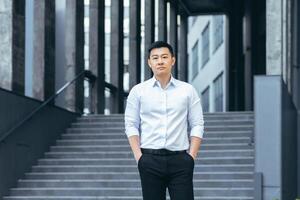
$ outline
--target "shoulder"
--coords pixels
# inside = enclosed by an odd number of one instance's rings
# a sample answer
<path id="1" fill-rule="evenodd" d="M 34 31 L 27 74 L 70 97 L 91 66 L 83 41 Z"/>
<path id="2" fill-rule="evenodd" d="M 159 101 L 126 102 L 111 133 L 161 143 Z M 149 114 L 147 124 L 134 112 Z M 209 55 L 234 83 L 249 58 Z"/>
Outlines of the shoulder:
<path id="1" fill-rule="evenodd" d="M 148 87 L 151 81 L 151 79 L 147 80 L 143 82 L 139 83 L 132 87 L 132 90 L 131 88 L 130 93 L 134 93 L 138 94 L 144 90 Z"/>
<path id="2" fill-rule="evenodd" d="M 195 90 L 194 86 L 189 83 L 182 81 L 176 79 L 176 83 L 179 88 L 183 89 L 188 92 L 193 92 L 193 90 Z"/>

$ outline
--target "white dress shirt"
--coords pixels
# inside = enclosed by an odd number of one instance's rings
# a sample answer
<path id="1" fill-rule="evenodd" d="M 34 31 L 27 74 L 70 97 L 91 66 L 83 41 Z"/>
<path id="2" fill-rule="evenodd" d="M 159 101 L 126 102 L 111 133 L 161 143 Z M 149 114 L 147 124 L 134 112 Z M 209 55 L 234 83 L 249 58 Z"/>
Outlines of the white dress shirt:
<path id="1" fill-rule="evenodd" d="M 204 125 L 202 109 L 200 99 L 194 87 L 188 83 L 177 80 L 172 77 L 164 90 L 159 83 L 154 77 L 133 87 L 128 96 L 126 109 L 125 112 L 125 129 L 127 137 L 135 135 L 140 136 L 140 148 L 159 149 L 166 149 L 174 151 L 181 150 L 187 150 L 189 147 L 189 136 L 193 136 L 202 138 L 204 129 Z"/>

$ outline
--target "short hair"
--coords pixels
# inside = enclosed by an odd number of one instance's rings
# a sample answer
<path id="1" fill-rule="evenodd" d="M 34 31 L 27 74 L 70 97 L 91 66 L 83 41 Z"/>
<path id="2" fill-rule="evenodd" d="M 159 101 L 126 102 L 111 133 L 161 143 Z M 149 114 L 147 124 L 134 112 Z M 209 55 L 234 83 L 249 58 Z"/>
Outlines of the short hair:
<path id="1" fill-rule="evenodd" d="M 148 50 L 148 58 L 150 58 L 150 54 L 153 49 L 165 47 L 168 48 L 173 58 L 174 56 L 174 54 L 172 46 L 166 42 L 162 41 L 157 41 L 153 43 L 152 43 Z"/>

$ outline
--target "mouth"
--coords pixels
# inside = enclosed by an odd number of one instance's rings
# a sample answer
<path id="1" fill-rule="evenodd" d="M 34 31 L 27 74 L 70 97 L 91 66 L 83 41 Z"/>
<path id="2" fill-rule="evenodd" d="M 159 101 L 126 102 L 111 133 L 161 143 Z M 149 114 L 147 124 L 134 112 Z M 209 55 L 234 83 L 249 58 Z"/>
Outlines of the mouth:
<path id="1" fill-rule="evenodd" d="M 160 67 L 156 69 L 160 70 L 164 70 L 166 68 L 164 67 Z"/>

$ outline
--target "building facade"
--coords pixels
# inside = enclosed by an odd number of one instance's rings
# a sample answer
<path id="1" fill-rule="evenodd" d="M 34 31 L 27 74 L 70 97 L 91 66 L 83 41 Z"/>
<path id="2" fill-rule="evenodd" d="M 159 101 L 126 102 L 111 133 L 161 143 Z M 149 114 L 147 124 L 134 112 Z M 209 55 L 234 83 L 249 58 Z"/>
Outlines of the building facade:
<path id="1" fill-rule="evenodd" d="M 227 87 L 226 80 L 227 59 L 226 54 L 227 49 L 226 42 L 226 16 L 222 15 L 212 15 L 208 16 L 189 17 L 188 45 L 189 70 L 189 81 L 197 90 L 202 100 L 202 104 L 204 112 L 220 112 L 228 110 L 226 105 L 227 101 L 226 96 L 226 89 Z"/>

